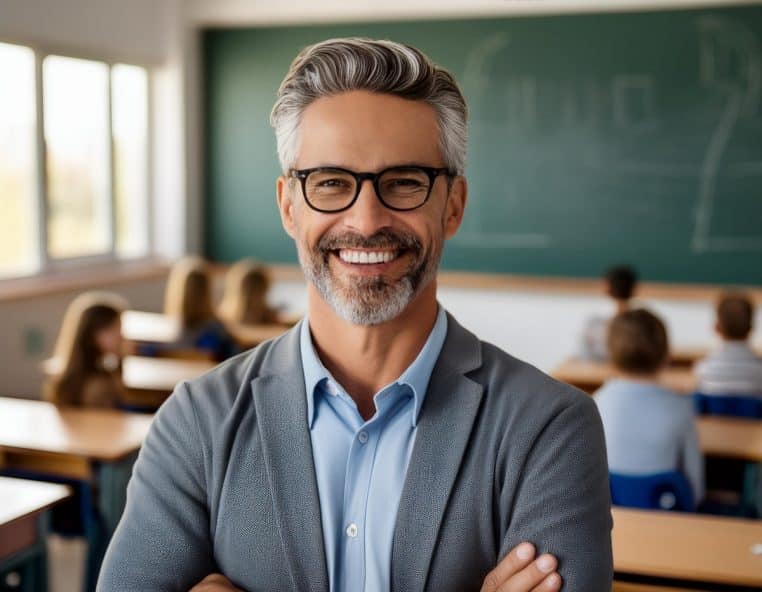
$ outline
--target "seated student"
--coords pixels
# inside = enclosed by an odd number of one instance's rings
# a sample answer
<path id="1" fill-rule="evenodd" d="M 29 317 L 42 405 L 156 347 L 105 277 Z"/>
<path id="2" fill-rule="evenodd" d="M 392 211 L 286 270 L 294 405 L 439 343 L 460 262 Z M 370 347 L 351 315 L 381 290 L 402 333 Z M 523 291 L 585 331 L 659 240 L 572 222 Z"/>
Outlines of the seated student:
<path id="1" fill-rule="evenodd" d="M 80 295 L 72 302 L 66 312 L 56 344 L 53 361 L 55 368 L 54 376 L 48 379 L 44 387 L 44 399 L 59 405 L 98 407 L 116 407 L 125 389 L 121 377 L 121 358 L 122 344 L 120 315 L 126 304 L 117 296 L 112 294 L 91 292 Z"/>
<path id="2" fill-rule="evenodd" d="M 696 505 L 704 496 L 703 458 L 699 446 L 691 398 L 670 392 L 658 384 L 658 376 L 668 359 L 668 340 L 665 327 L 658 317 L 643 308 L 620 313 L 610 323 L 607 339 L 609 355 L 619 376 L 608 381 L 594 395 L 604 427 L 610 472 L 628 475 L 649 475 L 674 471 L 682 472 L 690 484 Z"/>
<path id="3" fill-rule="evenodd" d="M 613 314 L 593 316 L 587 320 L 581 335 L 578 357 L 590 360 L 603 361 L 608 359 L 608 354 L 606 346 L 606 339 L 608 324 L 612 316 L 625 311 L 630 308 L 637 283 L 637 274 L 633 268 L 625 265 L 620 265 L 607 270 L 603 278 L 606 294 L 611 300 L 614 306 Z"/>
<path id="4" fill-rule="evenodd" d="M 267 300 L 267 294 L 270 287 L 271 281 L 269 272 L 265 266 L 253 259 L 244 259 L 231 266 L 226 275 L 224 296 L 219 308 L 219 316 L 226 322 L 247 325 L 256 325 L 277 323 L 281 322 L 277 311 L 269 307 Z"/>
<path id="5" fill-rule="evenodd" d="M 702 361 L 696 365 L 695 372 L 699 382 L 698 389 L 702 394 L 711 395 L 755 396 L 762 398 L 762 359 L 758 358 L 749 345 L 748 338 L 752 331 L 754 311 L 751 300 L 743 294 L 729 293 L 722 296 L 718 303 L 715 330 L 722 340 L 721 346 Z"/>
<path id="6" fill-rule="evenodd" d="M 186 257 L 177 262 L 170 271 L 165 296 L 165 314 L 179 320 L 181 331 L 180 335 L 172 344 L 163 344 L 158 350 L 206 350 L 216 360 L 223 360 L 237 352 L 234 340 L 227 331 L 221 321 L 216 318 L 212 303 L 211 286 L 212 282 L 207 263 L 199 257 Z"/>

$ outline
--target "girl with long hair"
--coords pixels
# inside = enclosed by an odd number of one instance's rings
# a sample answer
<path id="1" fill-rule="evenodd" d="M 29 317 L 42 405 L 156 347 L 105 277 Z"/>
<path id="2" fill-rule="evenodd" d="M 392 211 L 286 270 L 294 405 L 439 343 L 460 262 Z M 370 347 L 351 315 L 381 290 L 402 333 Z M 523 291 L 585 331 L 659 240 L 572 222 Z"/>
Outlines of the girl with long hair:
<path id="1" fill-rule="evenodd" d="M 124 390 L 121 374 L 122 342 L 120 313 L 126 308 L 124 300 L 114 294 L 94 292 L 89 292 L 80 295 L 70 304 L 65 314 L 54 352 L 52 377 L 45 383 L 44 392 L 45 399 L 58 405 L 75 406 L 116 407 Z"/>

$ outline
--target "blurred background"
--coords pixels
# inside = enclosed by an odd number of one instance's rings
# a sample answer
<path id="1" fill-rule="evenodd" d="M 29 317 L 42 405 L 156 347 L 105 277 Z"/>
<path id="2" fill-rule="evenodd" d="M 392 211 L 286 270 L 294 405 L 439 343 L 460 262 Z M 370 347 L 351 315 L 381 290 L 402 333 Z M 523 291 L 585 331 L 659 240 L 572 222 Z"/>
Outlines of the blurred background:
<path id="1" fill-rule="evenodd" d="M 141 411 L 146 421 L 178 381 L 198 374 L 226 355 L 188 353 L 209 335 L 179 345 L 184 322 L 170 314 L 168 280 L 173 265 L 188 255 L 200 256 L 211 305 L 216 311 L 234 282 L 229 265 L 252 257 L 263 270 L 266 314 L 257 320 L 222 319 L 236 352 L 288 329 L 305 310 L 305 288 L 293 245 L 281 228 L 275 202 L 275 179 L 280 173 L 268 118 L 278 85 L 295 54 L 306 45 L 332 37 L 360 35 L 412 43 L 457 76 L 470 106 L 469 202 L 462 231 L 447 245 L 440 280 L 440 302 L 474 333 L 551 374 L 592 391 L 604 381 L 590 380 L 591 368 L 563 368 L 567 361 L 584 358 L 589 320 L 615 312 L 601 274 L 622 263 L 637 271 L 637 299 L 665 323 L 673 356 L 683 364 L 675 390 L 696 391 L 691 365 L 721 343 L 715 323 L 715 303 L 722 292 L 741 289 L 754 304 L 762 301 L 762 3 L 739 0 L 391 0 L 384 2 L 315 0 L 0 0 L 0 400 L 39 401 L 56 370 L 56 342 L 66 311 L 78 295 L 98 289 L 122 299 L 120 370 L 132 397 L 119 403 L 124 413 Z M 5 589 L 75 590 L 87 587 L 98 559 L 85 559 L 96 540 L 83 529 L 80 536 L 50 539 L 49 582 L 37 582 L 0 552 L 0 575 L 8 565 Z M 16 477 L 40 477 L 58 469 L 34 470 L 8 452 L 22 448 L 71 455 L 87 463 L 104 461 L 97 453 L 76 457 L 61 435 L 55 445 L 25 442 L 30 433 L 49 433 L 29 410 L 8 407 L 0 421 L 0 468 Z M 731 501 L 749 521 L 762 509 L 762 472 L 755 468 Z M 743 463 L 762 464 L 759 423 L 744 441 Z M 58 479 L 76 497 L 89 472 Z M 168 359 L 197 366 L 144 367 L 146 359 Z M 749 341 L 758 350 L 762 341 L 759 306 Z M 745 553 L 762 539 L 757 522 L 743 544 Z M 758 585 L 760 580 L 711 582 L 711 586 Z M 124 444 L 124 459 L 136 451 L 139 438 Z"/>

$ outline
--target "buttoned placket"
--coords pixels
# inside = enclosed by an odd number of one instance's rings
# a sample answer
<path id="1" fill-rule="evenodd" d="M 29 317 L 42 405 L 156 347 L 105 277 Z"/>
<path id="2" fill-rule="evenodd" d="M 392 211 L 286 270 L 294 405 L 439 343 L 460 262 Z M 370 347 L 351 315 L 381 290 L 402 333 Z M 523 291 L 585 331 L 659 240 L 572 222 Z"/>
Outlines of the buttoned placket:
<path id="1" fill-rule="evenodd" d="M 327 393 L 338 398 L 353 411 L 343 417 L 350 420 L 354 434 L 347 459 L 342 510 L 343 526 L 340 548 L 341 561 L 344 568 L 341 572 L 341 579 L 339 590 L 348 591 L 363 590 L 365 586 L 366 554 L 366 546 L 369 542 L 366 535 L 367 509 L 375 456 L 380 436 L 386 419 L 394 413 L 397 406 L 406 402 L 406 386 L 394 384 L 378 394 L 375 399 L 378 408 L 376 413 L 369 421 L 364 422 L 351 398 L 337 385 L 329 379 L 325 385 Z"/>

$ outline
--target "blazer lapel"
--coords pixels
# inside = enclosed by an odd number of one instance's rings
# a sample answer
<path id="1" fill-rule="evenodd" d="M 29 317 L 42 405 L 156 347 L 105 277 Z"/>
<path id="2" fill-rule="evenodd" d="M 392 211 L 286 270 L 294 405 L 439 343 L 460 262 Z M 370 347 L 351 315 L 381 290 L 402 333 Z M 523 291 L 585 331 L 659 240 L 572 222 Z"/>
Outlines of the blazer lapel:
<path id="1" fill-rule="evenodd" d="M 329 587 L 316 476 L 313 459 L 311 440 L 307 422 L 307 404 L 302 369 L 297 326 L 286 336 L 274 344 L 269 354 L 271 374 L 263 374 L 251 382 L 258 426 L 261 434 L 262 448 L 275 510 L 275 519 L 278 524 L 286 559 L 289 564 L 295 589 L 302 591 L 327 592 Z"/>
<path id="2" fill-rule="evenodd" d="M 481 345 L 477 338 L 467 331 L 448 315 L 448 334 L 441 354 L 433 372 L 418 424 L 416 437 L 400 501 L 395 529 L 392 556 L 392 590 L 396 592 L 411 592 L 424 590 L 441 523 L 482 399 L 483 387 L 465 376 L 465 373 L 481 366 Z"/>

